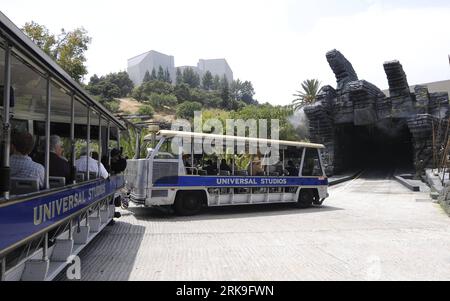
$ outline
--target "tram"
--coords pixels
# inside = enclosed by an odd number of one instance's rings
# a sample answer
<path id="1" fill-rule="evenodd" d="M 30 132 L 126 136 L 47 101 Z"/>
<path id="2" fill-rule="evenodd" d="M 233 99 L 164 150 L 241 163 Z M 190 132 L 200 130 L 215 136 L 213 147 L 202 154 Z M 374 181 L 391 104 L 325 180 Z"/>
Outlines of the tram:
<path id="1" fill-rule="evenodd" d="M 104 167 L 101 161 L 111 162 L 110 150 L 120 147 L 121 131 L 126 130 L 124 124 L 94 99 L 48 56 L 17 28 L 4 14 L 0 13 L 0 121 L 2 125 L 0 132 L 1 143 L 0 176 L 0 279 L 4 281 L 19 280 L 53 280 L 88 243 L 113 220 L 124 181 L 123 175 L 108 171 L 106 175 L 99 173 Z M 21 157 L 26 168 L 42 171 L 42 181 L 36 178 L 30 170 L 29 176 L 23 174 L 17 175 L 17 166 L 12 163 L 12 151 L 19 148 L 11 143 L 20 144 L 25 141 L 14 141 L 15 133 L 21 133 L 22 137 L 32 137 L 33 147 L 32 152 Z M 64 150 L 60 160 L 65 160 L 70 170 L 68 177 L 52 176 L 52 137 L 58 137 Z M 77 168 L 79 161 L 83 151 L 86 159 L 84 171 Z M 99 154 L 97 161 L 90 157 L 94 150 Z M 97 162 L 97 171 L 89 169 L 93 162 Z M 40 164 L 36 163 L 39 156 L 42 160 Z"/>
<path id="2" fill-rule="evenodd" d="M 157 135 L 152 134 L 144 138 L 149 150 L 147 158 L 129 160 L 125 174 L 127 197 L 134 203 L 148 207 L 157 206 L 172 206 L 177 214 L 185 216 L 197 214 L 204 207 L 217 207 L 243 205 L 277 203 L 294 203 L 301 208 L 307 208 L 313 205 L 321 205 L 328 196 L 328 181 L 321 158 L 321 150 L 325 147 L 319 144 L 240 137 L 187 132 L 161 130 Z M 209 155 L 204 152 L 195 152 L 196 148 L 202 150 L 202 145 L 211 142 L 217 147 L 223 148 L 219 155 Z M 251 144 L 256 148 L 263 146 L 277 146 L 274 150 L 250 154 Z M 276 163 L 268 158 L 275 154 L 275 149 L 278 154 Z M 241 144 L 241 151 L 237 151 Z"/>

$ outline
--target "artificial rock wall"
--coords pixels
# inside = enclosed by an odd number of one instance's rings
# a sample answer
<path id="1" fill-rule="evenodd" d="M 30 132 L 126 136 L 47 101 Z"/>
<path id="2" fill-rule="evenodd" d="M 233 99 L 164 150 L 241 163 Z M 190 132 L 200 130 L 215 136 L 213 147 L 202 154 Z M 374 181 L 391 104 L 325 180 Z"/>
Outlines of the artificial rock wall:
<path id="1" fill-rule="evenodd" d="M 313 105 L 303 108 L 310 122 L 311 141 L 327 146 L 323 157 L 327 172 L 331 175 L 347 168 L 344 158 L 347 151 L 338 137 L 345 137 L 346 131 L 352 128 L 375 128 L 381 131 L 385 131 L 387 135 L 392 134 L 391 125 L 400 125 L 406 128 L 411 138 L 412 156 L 411 160 L 416 170 L 420 171 L 433 164 L 433 126 L 441 129 L 437 133 L 436 141 L 439 142 L 443 138 L 449 117 L 449 98 L 447 93 L 429 93 L 426 86 L 415 86 L 415 92 L 411 94 L 406 75 L 400 62 L 394 61 L 384 63 L 384 68 L 389 84 L 389 98 L 378 87 L 364 80 L 360 80 L 350 62 L 337 49 L 327 53 L 326 57 L 329 64 L 336 77 L 337 83 L 336 89 L 330 86 L 323 87 L 319 93 L 317 102 Z M 346 139 L 352 142 L 351 131 Z"/>

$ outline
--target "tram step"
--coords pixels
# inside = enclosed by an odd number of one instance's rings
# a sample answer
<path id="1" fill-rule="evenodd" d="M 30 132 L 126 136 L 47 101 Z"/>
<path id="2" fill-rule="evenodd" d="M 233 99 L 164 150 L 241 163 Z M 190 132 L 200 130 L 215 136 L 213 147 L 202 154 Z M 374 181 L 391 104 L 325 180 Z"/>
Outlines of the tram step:
<path id="1" fill-rule="evenodd" d="M 89 217 L 89 221 L 90 231 L 91 233 L 95 233 L 99 232 L 102 224 L 101 222 L 101 218 L 100 216 L 96 216 L 94 217 Z"/>
<path id="2" fill-rule="evenodd" d="M 108 221 L 109 220 L 110 212 L 107 208 L 106 210 L 101 210 L 100 213 L 100 218 L 102 223 L 104 223 Z"/>
<path id="3" fill-rule="evenodd" d="M 115 205 L 109 205 L 109 219 L 114 218 L 115 208 L 116 208 Z"/>
<path id="4" fill-rule="evenodd" d="M 49 266 L 50 262 L 47 258 L 47 260 L 30 260 L 25 263 L 25 268 L 22 274 L 21 280 L 24 281 L 42 281 L 46 279 L 47 274 L 49 270 Z"/>
<path id="5" fill-rule="evenodd" d="M 75 244 L 80 244 L 82 245 L 87 244 L 89 236 L 90 231 L 90 227 L 89 225 L 87 226 L 80 226 L 78 230 L 78 226 L 74 229 L 73 236 Z M 78 231 L 79 229 L 79 233 Z"/>
<path id="6" fill-rule="evenodd" d="M 73 249 L 74 244 L 74 240 L 62 239 L 57 239 L 52 253 L 51 260 L 51 261 L 62 262 L 66 262 L 68 258 L 71 254 Z"/>

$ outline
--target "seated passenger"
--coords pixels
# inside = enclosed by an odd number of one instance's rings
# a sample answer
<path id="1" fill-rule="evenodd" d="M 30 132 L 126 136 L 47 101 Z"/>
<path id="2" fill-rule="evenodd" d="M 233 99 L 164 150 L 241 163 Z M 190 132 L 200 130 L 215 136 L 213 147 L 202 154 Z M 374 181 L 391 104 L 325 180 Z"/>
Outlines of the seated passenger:
<path id="1" fill-rule="evenodd" d="M 230 174 L 232 173 L 232 169 L 231 168 L 227 163 L 225 159 L 221 160 L 220 170 L 222 171 L 226 171 L 230 172 Z"/>
<path id="2" fill-rule="evenodd" d="M 207 170 L 207 175 L 217 175 L 217 164 L 214 164 L 212 160 L 209 160 L 206 162 L 207 166 L 205 168 L 206 172 Z"/>
<path id="3" fill-rule="evenodd" d="M 100 175 L 102 178 L 106 179 L 110 176 L 109 175 L 102 163 L 99 164 L 99 162 L 91 157 L 87 157 L 87 148 L 83 147 L 81 151 L 80 158 L 74 162 L 77 170 L 77 172 L 93 172 Z M 99 167 L 100 165 L 100 170 L 99 172 Z"/>
<path id="4" fill-rule="evenodd" d="M 10 174 L 12 178 L 37 179 L 39 186 L 41 189 L 45 188 L 45 171 L 44 166 L 40 164 L 32 161 L 31 157 L 29 155 L 33 149 L 34 142 L 32 135 L 26 132 L 13 132 L 11 135 L 11 149 L 10 166 L 11 174 Z"/>
<path id="5" fill-rule="evenodd" d="M 49 177 L 64 177 L 66 180 L 66 185 L 71 184 L 72 180 L 70 169 L 70 165 L 68 161 L 63 156 L 63 148 L 61 140 L 59 136 L 54 135 L 50 137 L 50 146 Z M 37 156 L 37 162 L 45 166 L 45 155 L 41 155 Z"/>
<path id="6" fill-rule="evenodd" d="M 250 170 L 249 172 L 251 175 L 252 176 L 264 176 L 265 174 L 264 170 L 262 166 L 262 162 L 260 158 L 256 157 L 251 163 L 249 166 Z"/>
<path id="7" fill-rule="evenodd" d="M 94 151 L 93 151 L 91 155 L 92 159 L 96 160 L 97 162 L 99 160 L 99 156 L 98 152 Z"/>
<path id="8" fill-rule="evenodd" d="M 299 169 L 297 168 L 296 167 L 292 160 L 289 160 L 286 169 L 289 173 L 289 176 L 292 177 L 298 177 L 299 175 Z"/>
<path id="9" fill-rule="evenodd" d="M 101 161 L 104 166 L 106 170 L 112 174 L 119 174 L 126 170 L 127 164 L 127 159 L 122 157 L 122 150 L 120 150 L 116 148 L 115 148 L 113 149 L 112 149 L 110 154 L 111 158 L 111 163 L 109 167 L 108 156 L 103 156 L 102 161 Z"/>

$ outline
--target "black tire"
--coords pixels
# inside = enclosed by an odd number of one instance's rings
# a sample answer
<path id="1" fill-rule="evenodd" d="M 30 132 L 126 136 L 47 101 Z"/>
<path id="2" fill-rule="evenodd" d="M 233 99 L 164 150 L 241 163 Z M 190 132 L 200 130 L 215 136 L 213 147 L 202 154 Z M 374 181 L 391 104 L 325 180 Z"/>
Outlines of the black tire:
<path id="1" fill-rule="evenodd" d="M 200 194 L 196 193 L 183 193 L 179 195 L 178 195 L 174 205 L 174 209 L 177 215 L 182 216 L 192 216 L 197 214 L 201 211 L 202 207 L 202 198 Z"/>
<path id="2" fill-rule="evenodd" d="M 300 208 L 304 209 L 309 208 L 311 207 L 314 201 L 314 195 L 312 191 L 310 190 L 304 189 L 300 191 L 299 198 L 297 203 L 297 207 Z"/>

